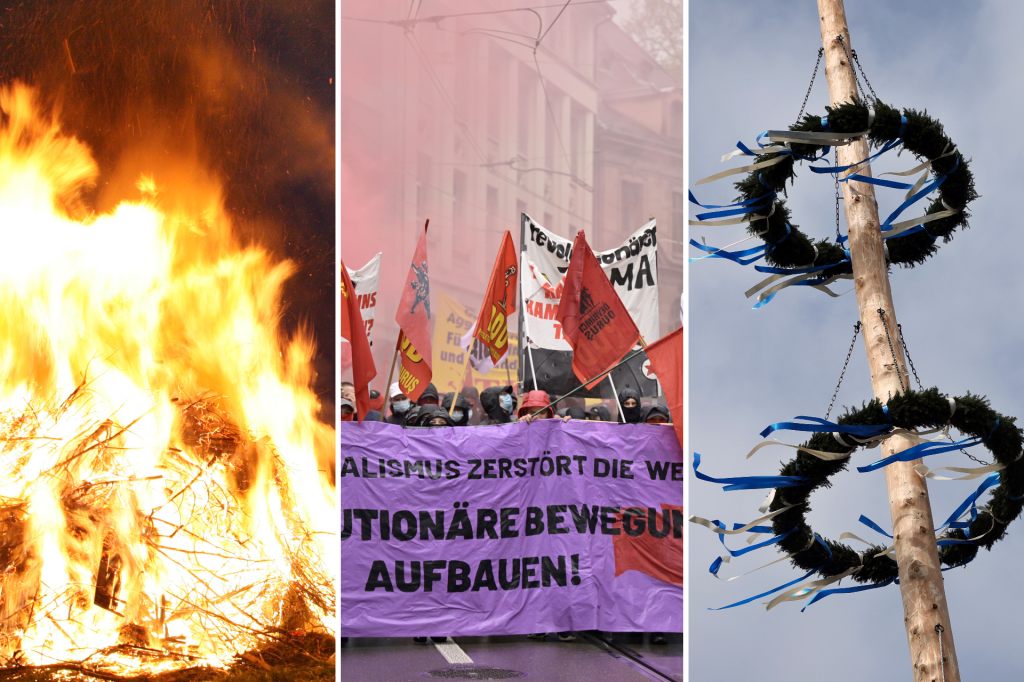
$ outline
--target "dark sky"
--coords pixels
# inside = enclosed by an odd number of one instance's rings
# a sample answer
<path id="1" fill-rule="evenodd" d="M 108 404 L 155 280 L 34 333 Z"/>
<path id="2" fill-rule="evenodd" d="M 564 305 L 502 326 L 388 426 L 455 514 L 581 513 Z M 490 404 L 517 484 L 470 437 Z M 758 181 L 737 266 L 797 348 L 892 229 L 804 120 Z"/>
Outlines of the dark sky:
<path id="1" fill-rule="evenodd" d="M 22 80 L 38 88 L 45 101 L 58 105 L 66 128 L 91 146 L 101 169 L 100 184 L 92 200 L 99 211 L 124 198 L 116 177 L 136 177 L 140 171 L 158 172 L 164 160 L 187 155 L 222 179 L 229 211 L 244 242 L 257 241 L 279 257 L 295 260 L 299 270 L 286 287 L 285 327 L 290 330 L 307 323 L 317 338 L 317 393 L 326 405 L 334 396 L 334 241 L 334 2 L 330 0 L 282 0 L 275 2 L 244 2 L 240 0 L 1 0 L 0 5 L 0 81 Z"/>

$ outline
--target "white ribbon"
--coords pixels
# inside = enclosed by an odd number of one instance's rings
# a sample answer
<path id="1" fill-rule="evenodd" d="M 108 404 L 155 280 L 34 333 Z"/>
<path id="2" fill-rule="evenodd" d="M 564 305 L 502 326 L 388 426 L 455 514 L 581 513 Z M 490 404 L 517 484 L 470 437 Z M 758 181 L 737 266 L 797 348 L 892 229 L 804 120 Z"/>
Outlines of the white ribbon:
<path id="1" fill-rule="evenodd" d="M 823 589 L 829 585 L 836 583 L 858 571 L 863 567 L 857 566 L 831 577 L 805 582 L 793 589 L 786 592 L 776 597 L 767 603 L 766 607 L 767 611 L 782 603 L 789 601 L 797 601 L 812 597 Z"/>
<path id="2" fill-rule="evenodd" d="M 781 508 L 751 521 L 745 525 L 735 529 L 729 530 L 716 525 L 712 521 L 692 515 L 689 519 L 690 522 L 707 528 L 716 534 L 735 535 L 748 532 L 752 528 L 766 521 L 768 521 L 793 508 L 799 505 L 793 504 Z"/>
<path id="3" fill-rule="evenodd" d="M 756 156 L 766 155 L 767 154 L 780 152 L 788 150 L 788 146 L 781 145 L 771 145 L 759 148 L 756 152 Z M 726 162 L 738 156 L 745 155 L 749 155 L 741 149 L 737 148 L 721 156 L 721 162 Z"/>
<path id="4" fill-rule="evenodd" d="M 714 174 L 701 179 L 694 183 L 694 185 L 706 184 L 722 178 L 737 174 L 746 173 L 775 165 L 787 158 L 787 155 L 780 154 L 767 160 L 731 169 Z"/>
<path id="5" fill-rule="evenodd" d="M 785 130 L 767 132 L 767 137 L 773 142 L 812 144 L 819 146 L 843 146 L 869 134 L 867 130 L 855 133 L 821 132 L 812 132 Z"/>
<path id="6" fill-rule="evenodd" d="M 977 467 L 940 467 L 933 469 L 921 463 L 916 464 L 914 468 L 917 473 L 925 478 L 942 481 L 963 480 L 968 480 L 980 478 L 1001 470 L 1005 469 L 1005 466 L 997 462 L 989 465 Z M 965 474 L 960 476 L 947 476 L 938 474 L 939 471 L 944 471 Z"/>

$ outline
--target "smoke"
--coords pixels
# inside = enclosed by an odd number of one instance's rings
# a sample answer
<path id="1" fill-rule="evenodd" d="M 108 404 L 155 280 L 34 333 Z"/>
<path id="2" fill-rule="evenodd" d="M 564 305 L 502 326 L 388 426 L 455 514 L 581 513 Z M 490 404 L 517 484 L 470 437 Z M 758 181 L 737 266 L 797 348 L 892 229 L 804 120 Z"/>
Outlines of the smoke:
<path id="1" fill-rule="evenodd" d="M 504 230 L 510 230 L 518 247 L 520 210 L 569 240 L 582 228 L 596 250 L 613 248 L 652 216 L 658 217 L 660 242 L 674 240 L 681 255 L 682 227 L 677 232 L 671 191 L 682 193 L 681 94 L 678 135 L 652 146 L 648 141 L 666 130 L 664 94 L 682 86 L 648 58 L 642 69 L 631 66 L 644 61 L 642 50 L 615 24 L 617 10 L 630 2 L 574 2 L 560 13 L 561 3 L 497 0 L 382 3 L 371 0 L 346 0 L 341 13 L 341 257 L 350 269 L 358 268 L 379 251 L 384 252 L 374 328 L 374 353 L 378 371 L 375 387 L 384 387 L 397 334 L 394 316 L 417 237 L 429 217 L 428 252 L 433 299 L 445 294 L 477 310 Z M 670 257 L 664 246 L 658 261 L 665 286 L 660 290 L 663 333 L 678 327 L 683 256 Z M 654 164 L 664 163 L 662 184 L 650 185 L 642 174 Z M 621 134 L 615 150 L 608 148 L 608 131 L 629 128 L 634 135 Z M 675 153 L 678 161 L 661 160 Z"/>

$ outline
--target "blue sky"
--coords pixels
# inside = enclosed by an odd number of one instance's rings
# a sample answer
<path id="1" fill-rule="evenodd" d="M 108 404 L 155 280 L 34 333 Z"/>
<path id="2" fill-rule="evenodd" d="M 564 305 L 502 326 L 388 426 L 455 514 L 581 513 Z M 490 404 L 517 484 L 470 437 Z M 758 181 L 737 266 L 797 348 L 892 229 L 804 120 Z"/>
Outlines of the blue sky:
<path id="1" fill-rule="evenodd" d="M 1024 3 L 862 0 L 846 2 L 853 45 L 879 97 L 890 105 L 928 110 L 971 161 L 980 197 L 972 206 L 971 226 L 920 267 L 891 271 L 895 308 L 923 384 L 957 396 L 970 391 L 988 396 L 997 412 L 1024 417 L 1024 369 L 1016 357 L 1024 337 L 1019 301 L 1024 279 L 1019 264 L 1020 137 L 1016 127 L 1022 113 Z M 762 275 L 719 259 L 692 264 L 689 283 L 690 395 L 690 444 L 703 455 L 706 472 L 723 476 L 774 474 L 793 451 L 767 449 L 745 461 L 763 426 L 802 414 L 823 416 L 850 342 L 857 311 L 849 281 L 835 287 L 846 294 L 835 300 L 813 291 L 785 291 L 763 309 L 753 311 L 742 293 Z M 768 612 L 758 603 L 720 612 L 708 611 L 795 578 L 798 572 L 784 563 L 729 583 L 709 577 L 706 567 L 718 554 L 716 536 L 694 525 L 689 545 L 691 680 L 702 682 L 717 680 L 895 680 L 912 678 L 898 590 L 894 587 L 827 599 L 801 614 L 800 605 L 784 604 Z M 812 1 L 691 0 L 689 7 L 689 173 L 693 180 L 724 169 L 718 158 L 740 140 L 751 142 L 759 131 L 791 125 L 801 104 L 820 44 L 816 6 Z M 1024 627 L 1024 597 L 1015 584 L 1024 556 L 1024 525 L 1019 520 L 990 553 L 983 550 L 969 567 L 944 573 L 963 680 L 1012 680 L 1024 678 L 1024 660 L 1016 654 L 1017 633 Z M 812 498 L 811 526 L 833 537 L 846 530 L 871 537 L 856 519 L 862 512 L 889 528 L 884 475 L 847 473 Z M 803 231 L 819 238 L 835 233 L 832 180 L 801 170 L 788 196 L 794 219 Z M 731 492 L 694 480 L 690 484 L 691 512 L 703 517 L 744 522 L 756 516 L 762 494 Z M 871 396 L 863 344 L 858 341 L 836 408 L 858 406 Z M 972 481 L 931 484 L 934 514 L 942 519 L 967 493 Z M 704 203 L 729 203 L 735 195 L 728 180 L 695 188 Z M 745 236 L 741 227 L 691 230 L 719 247 Z M 722 574 L 742 573 L 778 556 L 769 549 L 733 561 Z M 821 114 L 828 93 L 822 68 L 806 109 Z M 903 169 L 917 163 L 905 154 L 884 169 Z M 895 206 L 891 195 L 880 195 L 881 210 Z M 940 464 L 961 464 L 952 456 Z"/>

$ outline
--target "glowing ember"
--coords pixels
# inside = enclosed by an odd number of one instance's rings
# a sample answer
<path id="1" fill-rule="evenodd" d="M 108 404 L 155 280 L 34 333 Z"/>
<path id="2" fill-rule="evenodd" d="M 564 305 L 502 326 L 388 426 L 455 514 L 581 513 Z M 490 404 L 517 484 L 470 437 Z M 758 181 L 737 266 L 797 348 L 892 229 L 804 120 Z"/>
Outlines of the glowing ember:
<path id="1" fill-rule="evenodd" d="M 159 671 L 175 658 L 185 664 L 223 665 L 235 654 L 296 630 L 333 632 L 336 503 L 332 478 L 334 430 L 318 420 L 311 373 L 312 342 L 304 335 L 285 340 L 278 333 L 281 287 L 292 271 L 262 250 L 237 246 L 216 185 L 203 177 L 186 188 L 190 201 L 166 202 L 153 178 L 140 179 L 138 199 L 96 215 L 85 200 L 99 172 L 88 149 L 40 112 L 30 88 L 16 84 L 0 92 L 0 666 L 105 659 L 107 667 Z"/>

